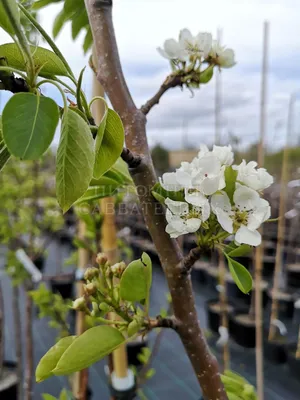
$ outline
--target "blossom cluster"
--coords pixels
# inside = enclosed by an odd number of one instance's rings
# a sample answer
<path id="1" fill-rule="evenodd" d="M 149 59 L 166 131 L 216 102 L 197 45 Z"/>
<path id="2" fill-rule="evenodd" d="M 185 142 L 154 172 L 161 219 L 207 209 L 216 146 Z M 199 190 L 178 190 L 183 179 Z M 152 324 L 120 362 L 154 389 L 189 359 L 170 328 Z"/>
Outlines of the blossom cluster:
<path id="1" fill-rule="evenodd" d="M 201 62 L 207 62 L 210 64 L 218 65 L 219 67 L 228 68 L 235 66 L 235 56 L 233 50 L 220 45 L 218 41 L 213 39 L 211 34 L 206 32 L 201 32 L 194 36 L 192 34 L 187 28 L 180 31 L 178 42 L 176 39 L 169 39 L 164 42 L 163 48 L 157 48 L 158 51 L 163 57 L 178 63 L 178 62 L 185 63 L 189 61 L 195 62 L 197 59 Z"/>
<path id="2" fill-rule="evenodd" d="M 270 218 L 270 204 L 261 197 L 261 192 L 273 183 L 273 177 L 263 168 L 257 168 L 257 163 L 253 161 L 247 163 L 244 159 L 240 165 L 233 165 L 234 157 L 231 146 L 213 146 L 212 152 L 208 150 L 207 146 L 202 145 L 198 154 L 191 162 L 183 162 L 176 172 L 166 173 L 160 179 L 160 186 L 171 195 L 165 198 L 167 226 L 166 231 L 173 238 L 190 233 L 196 233 L 199 237 L 203 237 L 203 232 L 216 238 L 229 236 L 234 234 L 236 243 L 257 246 L 261 243 L 261 236 L 258 229 L 262 223 Z M 177 199 L 171 198 L 175 191 Z M 179 194 L 182 201 L 177 200 Z"/>

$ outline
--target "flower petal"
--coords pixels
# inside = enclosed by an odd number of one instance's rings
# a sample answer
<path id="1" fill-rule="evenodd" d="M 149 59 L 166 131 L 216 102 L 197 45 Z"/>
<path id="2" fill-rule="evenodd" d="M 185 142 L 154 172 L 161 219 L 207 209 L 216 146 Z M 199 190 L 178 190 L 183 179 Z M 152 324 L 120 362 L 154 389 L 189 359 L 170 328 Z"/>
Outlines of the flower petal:
<path id="1" fill-rule="evenodd" d="M 246 186 L 237 184 L 236 186 L 237 188 L 234 193 L 233 198 L 235 205 L 242 211 L 247 211 L 255 208 L 257 205 L 260 199 L 259 194 L 254 190 Z"/>
<path id="2" fill-rule="evenodd" d="M 184 188 L 191 188 L 192 186 L 192 179 L 191 174 L 182 170 L 178 169 L 176 172 L 176 179 L 179 184 Z"/>
<path id="3" fill-rule="evenodd" d="M 230 212 L 231 210 L 231 204 L 228 195 L 224 192 L 220 192 L 222 193 L 217 193 L 212 196 L 211 201 L 211 206 L 213 211 L 215 211 L 218 209 L 222 209 L 223 211 Z"/>
<path id="4" fill-rule="evenodd" d="M 159 178 L 160 183 L 163 188 L 168 191 L 179 191 L 182 187 L 177 181 L 175 172 L 171 172 L 173 173 L 164 173 L 161 178 Z"/>
<path id="5" fill-rule="evenodd" d="M 202 182 L 199 185 L 199 189 L 203 194 L 207 195 L 211 195 L 215 193 L 219 190 L 220 182 L 220 176 L 214 176 L 216 177 L 208 178 L 204 178 Z"/>
<path id="6" fill-rule="evenodd" d="M 229 233 L 233 233 L 233 221 L 231 218 L 229 213 L 219 208 L 217 209 L 216 209 L 215 213 L 217 217 L 218 221 L 223 229 L 227 232 Z"/>
<path id="7" fill-rule="evenodd" d="M 171 199 L 166 197 L 165 202 L 166 205 L 173 214 L 179 216 L 183 216 L 188 214 L 189 210 L 188 204 L 186 202 L 174 201 Z"/>
<path id="8" fill-rule="evenodd" d="M 201 220 L 197 218 L 191 218 L 186 221 L 186 228 L 189 233 L 193 233 L 197 231 L 200 227 L 201 225 Z"/>
<path id="9" fill-rule="evenodd" d="M 261 244 L 261 237 L 260 233 L 256 230 L 253 231 L 247 228 L 246 226 L 242 225 L 238 230 L 235 235 L 235 239 L 238 243 L 251 245 L 252 246 L 257 246 Z"/>
<path id="10" fill-rule="evenodd" d="M 185 189 L 185 199 L 188 203 L 193 205 L 196 206 L 202 207 L 207 201 L 206 197 L 201 193 L 197 190 L 195 190 Z"/>

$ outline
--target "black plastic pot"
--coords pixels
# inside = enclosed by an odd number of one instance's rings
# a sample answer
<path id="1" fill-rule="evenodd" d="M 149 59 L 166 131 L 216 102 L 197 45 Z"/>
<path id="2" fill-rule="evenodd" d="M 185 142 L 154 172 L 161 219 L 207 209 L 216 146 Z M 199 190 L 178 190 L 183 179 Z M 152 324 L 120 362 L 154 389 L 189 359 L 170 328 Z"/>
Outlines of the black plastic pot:
<path id="1" fill-rule="evenodd" d="M 116 400 L 132 400 L 137 399 L 136 386 L 135 386 L 132 388 L 125 391 L 120 391 L 116 390 L 110 385 L 109 385 L 111 396 Z"/>
<path id="2" fill-rule="evenodd" d="M 284 299 L 285 298 L 282 298 L 278 299 L 278 317 L 280 320 L 283 319 L 292 319 L 294 315 L 294 299 L 292 295 L 289 295 L 289 297 Z M 267 294 L 271 302 L 272 302 L 272 296 L 271 291 L 268 291 Z"/>
<path id="3" fill-rule="evenodd" d="M 296 356 L 296 351 L 297 345 L 295 344 L 288 346 L 288 363 L 289 369 L 291 373 L 295 378 L 299 379 L 300 373 L 300 359 L 297 359 Z"/>
<path id="4" fill-rule="evenodd" d="M 59 293 L 62 297 L 64 299 L 72 299 L 73 297 L 73 288 L 74 282 L 69 280 L 64 280 L 55 279 L 51 280 L 51 287 L 53 292 L 55 293 Z"/>
<path id="5" fill-rule="evenodd" d="M 219 326 L 220 328 L 222 318 L 221 313 L 219 310 L 215 310 L 212 306 L 218 304 L 220 300 L 216 299 L 214 299 L 206 302 L 206 307 L 208 326 L 209 328 L 212 332 L 219 333 Z M 234 309 L 233 307 L 230 303 L 229 305 L 228 316 Z"/>
<path id="6" fill-rule="evenodd" d="M 255 324 L 254 322 L 250 324 L 246 323 L 237 319 L 237 317 L 243 315 L 247 315 L 248 309 L 238 309 L 233 314 L 229 314 L 229 329 L 231 337 L 236 343 L 243 347 L 250 348 L 254 348 L 256 340 L 255 333 Z"/>
<path id="7" fill-rule="evenodd" d="M 207 278 L 207 283 L 210 288 L 214 291 L 217 292 L 217 285 L 219 285 L 219 281 L 218 268 L 213 266 L 211 266 L 207 268 L 207 274 L 206 272 Z"/>
<path id="8" fill-rule="evenodd" d="M 300 288 L 300 267 L 299 270 L 296 269 L 296 265 L 298 265 L 299 267 L 300 264 L 296 264 L 295 265 L 295 266 L 291 265 L 287 267 L 287 280 L 288 286 L 292 287 L 293 288 Z"/>
<path id="9" fill-rule="evenodd" d="M 142 364 L 138 358 L 138 355 L 141 353 L 142 349 L 148 346 L 148 342 L 147 339 L 141 340 L 143 339 L 138 338 L 137 340 L 131 341 L 127 343 L 127 351 L 128 365 L 132 365 L 137 367 L 142 365 Z"/>
<path id="10" fill-rule="evenodd" d="M 0 380 L 0 399 L 7 400 L 18 400 L 18 379 L 17 375 L 15 371 L 16 368 L 16 364 L 12 362 L 4 362 L 3 366 L 4 366 L 2 379 L 1 377 Z"/>
<path id="11" fill-rule="evenodd" d="M 288 356 L 288 348 L 287 344 L 281 341 L 269 341 L 265 338 L 264 345 L 264 354 L 267 359 L 273 363 L 278 364 L 282 364 L 287 362 Z"/>
<path id="12" fill-rule="evenodd" d="M 44 270 L 45 262 L 45 258 L 44 256 L 41 256 L 37 257 L 34 261 L 34 263 L 37 269 L 42 272 Z"/>
<path id="13" fill-rule="evenodd" d="M 196 262 L 193 268 L 191 273 L 192 281 L 195 281 L 201 283 L 206 283 L 207 281 L 207 265 L 209 268 L 209 264 L 205 262 L 201 261 L 197 261 L 199 262 Z"/>

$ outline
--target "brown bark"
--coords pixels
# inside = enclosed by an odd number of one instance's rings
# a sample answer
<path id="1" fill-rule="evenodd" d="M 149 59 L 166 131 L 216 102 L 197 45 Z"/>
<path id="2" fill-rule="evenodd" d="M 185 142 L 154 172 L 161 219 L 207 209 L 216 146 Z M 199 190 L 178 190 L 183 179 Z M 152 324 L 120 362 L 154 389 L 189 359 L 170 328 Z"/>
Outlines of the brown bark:
<path id="1" fill-rule="evenodd" d="M 182 255 L 177 242 L 169 237 L 165 230 L 165 212 L 161 205 L 157 203 L 151 194 L 151 189 L 156 182 L 156 178 L 147 142 L 146 131 L 146 117 L 135 105 L 126 84 L 121 67 L 119 57 L 112 20 L 112 1 L 85 0 L 98 58 L 98 78 L 105 90 L 114 108 L 122 119 L 125 129 L 127 147 L 133 152 L 141 155 L 142 161 L 138 167 L 131 171 L 137 190 L 146 224 L 156 247 L 167 278 L 173 305 L 175 317 L 179 322 L 178 333 L 184 345 L 202 389 L 204 398 L 208 400 L 226 400 L 227 396 L 221 381 L 217 360 L 210 352 L 203 333 L 199 325 L 191 283 L 190 274 L 183 273 L 182 268 L 184 264 Z"/>

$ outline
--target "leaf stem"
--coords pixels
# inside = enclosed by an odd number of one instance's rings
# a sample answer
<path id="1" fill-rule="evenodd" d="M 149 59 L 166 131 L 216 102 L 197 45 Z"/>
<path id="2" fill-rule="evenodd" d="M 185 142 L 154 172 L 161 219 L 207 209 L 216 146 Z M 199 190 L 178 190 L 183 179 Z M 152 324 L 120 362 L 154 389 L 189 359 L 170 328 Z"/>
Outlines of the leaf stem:
<path id="1" fill-rule="evenodd" d="M 26 74 L 25 74 L 17 69 L 16 69 L 12 67 L 4 66 L 0 66 L 0 71 L 6 71 L 15 73 L 19 75 L 25 80 L 27 81 L 27 77 Z"/>
<path id="2" fill-rule="evenodd" d="M 8 18 L 10 22 L 14 29 L 16 35 L 19 41 L 19 45 L 20 45 L 27 59 L 28 65 L 28 74 L 30 79 L 30 83 L 33 84 L 33 82 L 35 74 L 35 67 L 34 63 L 29 44 L 23 31 L 22 30 L 21 26 L 16 19 L 12 12 L 9 4 L 9 0 L 2 0 L 3 6 L 6 12 Z"/>
<path id="3" fill-rule="evenodd" d="M 42 85 L 47 83 L 52 84 L 59 90 L 62 96 L 64 105 L 64 111 L 66 112 L 68 108 L 68 106 L 66 98 L 64 93 L 61 87 L 55 81 L 48 79 L 46 79 L 39 82 L 36 87 L 38 88 L 39 87 Z"/>
<path id="4" fill-rule="evenodd" d="M 75 77 L 71 68 L 61 52 L 51 38 L 47 33 L 36 20 L 26 9 L 25 7 L 20 4 L 18 4 L 19 7 L 24 14 L 30 21 L 33 25 L 40 33 L 50 46 L 54 52 L 61 60 L 69 74 L 71 79 L 72 76 L 75 80 Z M 6 1 L 8 0 L 3 0 Z"/>

